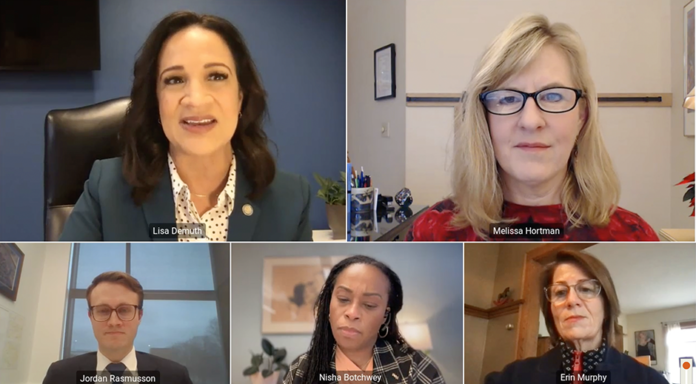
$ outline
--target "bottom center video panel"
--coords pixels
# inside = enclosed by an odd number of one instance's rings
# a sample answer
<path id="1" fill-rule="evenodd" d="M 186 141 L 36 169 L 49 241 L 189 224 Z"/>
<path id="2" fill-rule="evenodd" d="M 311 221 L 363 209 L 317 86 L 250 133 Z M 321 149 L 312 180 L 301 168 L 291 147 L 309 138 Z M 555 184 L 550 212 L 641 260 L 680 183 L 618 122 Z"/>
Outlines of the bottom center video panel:
<path id="1" fill-rule="evenodd" d="M 463 383 L 463 248 L 461 244 L 412 244 L 390 243 L 376 244 L 324 243 L 320 244 L 232 244 L 231 270 L 232 342 L 231 383 L 347 383 L 398 382 Z"/>

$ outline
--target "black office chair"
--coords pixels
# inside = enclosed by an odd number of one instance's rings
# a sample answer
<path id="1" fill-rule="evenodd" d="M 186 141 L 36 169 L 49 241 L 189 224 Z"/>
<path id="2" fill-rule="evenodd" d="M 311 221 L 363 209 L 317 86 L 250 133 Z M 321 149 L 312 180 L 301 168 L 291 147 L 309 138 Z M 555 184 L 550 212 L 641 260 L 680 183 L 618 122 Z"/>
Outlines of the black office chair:
<path id="1" fill-rule="evenodd" d="M 131 100 L 127 97 L 107 101 L 92 105 L 74 109 L 52 110 L 47 114 L 45 122 L 44 179 L 44 211 L 45 241 L 57 241 L 69 216 L 84 189 L 84 184 L 95 161 L 119 156 L 118 133 Z"/>

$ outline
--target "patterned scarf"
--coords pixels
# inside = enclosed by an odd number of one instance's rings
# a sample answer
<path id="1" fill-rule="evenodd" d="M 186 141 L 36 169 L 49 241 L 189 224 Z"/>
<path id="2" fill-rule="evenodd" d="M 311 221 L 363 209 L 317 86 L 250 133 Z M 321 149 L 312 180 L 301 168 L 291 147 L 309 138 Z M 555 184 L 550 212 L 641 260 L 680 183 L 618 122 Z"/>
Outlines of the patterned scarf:
<path id="1" fill-rule="evenodd" d="M 560 343 L 562 355 L 562 372 L 572 373 L 574 371 L 573 366 L 576 354 L 582 354 L 582 373 L 587 373 L 595 370 L 597 365 L 603 361 L 606 355 L 607 346 L 606 345 L 606 339 L 602 339 L 602 343 L 599 348 L 585 352 L 576 351 L 571 344 L 568 344 L 562 340 Z"/>

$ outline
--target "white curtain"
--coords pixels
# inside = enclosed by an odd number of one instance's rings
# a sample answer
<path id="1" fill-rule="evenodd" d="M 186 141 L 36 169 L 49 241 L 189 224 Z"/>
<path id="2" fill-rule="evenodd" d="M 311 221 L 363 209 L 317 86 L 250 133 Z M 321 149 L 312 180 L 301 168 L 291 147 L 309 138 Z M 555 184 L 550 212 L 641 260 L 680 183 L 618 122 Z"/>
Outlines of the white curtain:
<path id="1" fill-rule="evenodd" d="M 675 348 L 672 348 L 680 339 L 681 328 L 679 322 L 671 322 L 667 323 L 663 323 L 665 334 L 666 356 L 667 358 L 664 364 L 666 370 L 668 374 L 668 379 L 670 383 L 678 383 L 680 379 L 680 373 L 678 361 L 678 356 L 672 356 L 676 353 Z"/>

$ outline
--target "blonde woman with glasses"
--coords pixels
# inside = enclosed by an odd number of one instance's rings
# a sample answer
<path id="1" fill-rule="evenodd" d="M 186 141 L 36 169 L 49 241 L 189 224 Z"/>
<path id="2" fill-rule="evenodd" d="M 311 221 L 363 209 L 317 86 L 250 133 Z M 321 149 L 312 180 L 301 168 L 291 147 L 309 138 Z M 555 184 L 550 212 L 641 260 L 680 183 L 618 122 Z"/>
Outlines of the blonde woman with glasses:
<path id="1" fill-rule="evenodd" d="M 409 232 L 407 240 L 424 241 L 535 240 L 586 241 L 659 241 L 656 233 L 640 216 L 617 206 L 620 193 L 619 181 L 600 134 L 597 95 L 589 70 L 584 46 L 578 34 L 565 23 L 551 24 L 543 15 L 527 15 L 516 20 L 494 40 L 479 62 L 462 102 L 463 115 L 456 119 L 451 197 L 436 204 L 418 218 Z M 550 236 L 516 237 L 495 236 L 494 225 L 539 227 L 556 226 L 561 231 Z"/>

